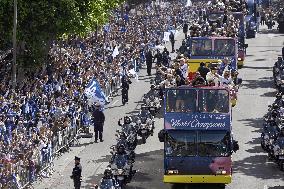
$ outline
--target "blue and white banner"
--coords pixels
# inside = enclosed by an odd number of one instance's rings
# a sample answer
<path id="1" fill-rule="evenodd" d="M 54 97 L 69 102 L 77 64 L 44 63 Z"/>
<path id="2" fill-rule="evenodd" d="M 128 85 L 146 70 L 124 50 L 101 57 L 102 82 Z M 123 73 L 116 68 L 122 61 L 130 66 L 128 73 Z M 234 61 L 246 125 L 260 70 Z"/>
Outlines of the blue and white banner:
<path id="1" fill-rule="evenodd" d="M 85 90 L 85 93 L 88 99 L 89 106 L 90 105 L 94 105 L 92 104 L 99 102 L 102 107 L 102 109 L 107 101 L 108 101 L 107 98 L 101 88 L 100 85 L 95 78 L 93 78 L 88 85 Z"/>

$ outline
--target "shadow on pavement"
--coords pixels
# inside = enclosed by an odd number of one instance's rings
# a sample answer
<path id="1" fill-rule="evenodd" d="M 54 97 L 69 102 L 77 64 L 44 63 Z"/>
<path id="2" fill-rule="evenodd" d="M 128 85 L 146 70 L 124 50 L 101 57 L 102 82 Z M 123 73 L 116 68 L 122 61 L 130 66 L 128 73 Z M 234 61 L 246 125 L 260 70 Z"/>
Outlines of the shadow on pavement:
<path id="1" fill-rule="evenodd" d="M 252 153 L 264 153 L 264 150 L 261 148 L 260 143 L 260 139 L 258 144 L 260 145 L 258 146 L 254 146 L 253 148 L 246 150 L 247 152 Z"/>
<path id="2" fill-rule="evenodd" d="M 263 127 L 263 119 L 261 118 L 258 118 L 254 119 L 245 119 L 237 120 L 237 121 L 242 123 L 244 126 L 249 127 L 253 127 L 259 129 Z M 258 131 L 253 131 L 256 132 Z"/>
<path id="3" fill-rule="evenodd" d="M 273 68 L 271 67 L 266 67 L 252 66 L 248 66 L 244 65 L 243 68 L 254 69 L 263 69 L 268 70 Z M 256 59 L 259 60 L 261 59 Z M 265 60 L 264 58 L 263 60 Z M 256 61 L 256 60 L 255 59 L 255 61 Z"/>
<path id="4" fill-rule="evenodd" d="M 267 92 L 261 95 L 261 97 L 275 97 L 277 92 L 276 89 L 275 91 L 269 92 Z"/>
<path id="5" fill-rule="evenodd" d="M 260 59 L 256 59 L 252 61 L 265 61 L 267 59 L 262 59 L 264 58 Z"/>
<path id="6" fill-rule="evenodd" d="M 263 30 L 259 31 L 259 34 L 280 34 L 277 29 L 274 29 L 270 30 Z"/>
<path id="7" fill-rule="evenodd" d="M 270 179 L 272 178 L 277 179 L 284 180 L 283 175 L 283 174 L 279 169 L 275 163 L 273 162 L 268 161 L 268 159 L 267 155 L 262 155 L 256 154 L 258 155 L 248 157 L 238 161 L 234 161 L 234 171 L 240 173 L 241 173 L 247 176 L 252 176 L 257 178 L 266 179 Z"/>
<path id="8" fill-rule="evenodd" d="M 249 89 L 253 89 L 266 88 L 264 89 L 274 87 L 274 84 L 272 78 L 259 78 L 261 79 L 253 80 L 244 80 L 244 84 L 243 82 L 242 87 L 245 87 Z"/>

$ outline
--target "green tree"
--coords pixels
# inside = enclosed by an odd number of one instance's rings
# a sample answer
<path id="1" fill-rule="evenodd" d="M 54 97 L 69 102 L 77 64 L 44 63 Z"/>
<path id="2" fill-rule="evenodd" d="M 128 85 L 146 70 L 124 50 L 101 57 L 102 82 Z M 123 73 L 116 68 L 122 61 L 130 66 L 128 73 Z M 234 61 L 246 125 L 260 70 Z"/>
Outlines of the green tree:
<path id="1" fill-rule="evenodd" d="M 100 25 L 106 22 L 109 16 L 110 11 L 115 8 L 125 0 L 18 0 L 18 18 L 17 37 L 19 57 L 21 62 L 25 62 L 33 66 L 36 64 L 41 64 L 44 60 L 50 48 L 52 41 L 59 40 L 62 36 L 77 35 L 83 36 L 95 30 L 97 24 Z M 11 48 L 12 40 L 13 18 L 13 0 L 0 0 L 0 49 Z"/>

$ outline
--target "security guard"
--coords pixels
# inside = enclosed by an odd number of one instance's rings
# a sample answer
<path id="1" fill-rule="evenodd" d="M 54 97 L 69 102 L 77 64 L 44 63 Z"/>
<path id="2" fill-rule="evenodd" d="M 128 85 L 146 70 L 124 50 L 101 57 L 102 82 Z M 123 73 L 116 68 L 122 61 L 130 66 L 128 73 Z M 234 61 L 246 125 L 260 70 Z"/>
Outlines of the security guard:
<path id="1" fill-rule="evenodd" d="M 73 178 L 74 184 L 75 189 L 80 189 L 81 185 L 81 179 L 82 167 L 80 163 L 80 158 L 75 156 L 75 167 L 73 169 L 72 174 L 70 177 L 72 180 Z"/>
<path id="2" fill-rule="evenodd" d="M 100 109 L 100 105 L 101 104 L 97 103 L 96 102 L 95 107 L 93 114 L 94 131 L 95 133 L 95 142 L 96 144 L 99 136 L 100 142 L 103 142 L 103 128 L 105 120 L 105 116 L 103 112 Z"/>
<path id="3" fill-rule="evenodd" d="M 125 75 L 123 76 L 122 77 L 121 81 L 122 85 L 121 83 L 122 100 L 122 104 L 125 105 L 128 101 L 128 96 L 129 84 L 131 84 L 132 83 L 130 79 Z"/>

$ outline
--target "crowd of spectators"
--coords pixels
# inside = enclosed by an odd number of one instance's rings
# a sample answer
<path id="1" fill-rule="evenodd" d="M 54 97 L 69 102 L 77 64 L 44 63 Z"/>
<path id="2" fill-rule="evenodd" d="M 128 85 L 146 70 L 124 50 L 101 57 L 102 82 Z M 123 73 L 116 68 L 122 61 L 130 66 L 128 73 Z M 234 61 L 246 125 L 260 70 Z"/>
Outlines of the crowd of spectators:
<path id="1" fill-rule="evenodd" d="M 222 36 L 227 37 L 237 37 L 239 30 L 240 25 L 240 21 L 234 17 L 232 13 L 237 12 L 243 12 L 245 17 L 247 11 L 246 6 L 246 2 L 241 0 L 241 1 L 228 0 L 224 1 L 219 0 L 215 0 L 210 2 L 210 4 L 201 2 L 196 6 L 196 12 L 195 10 L 196 15 L 194 15 L 195 19 L 190 28 L 190 37 L 204 37 L 213 36 L 218 37 Z"/>
<path id="2" fill-rule="evenodd" d="M 78 128 L 81 123 L 82 114 L 89 113 L 84 92 L 85 88 L 90 81 L 94 77 L 98 80 L 102 88 L 113 87 L 122 74 L 128 73 L 132 68 L 137 68 L 138 62 L 144 63 L 144 52 L 163 42 L 163 32 L 173 29 L 183 22 L 184 16 L 188 9 L 183 6 L 182 2 L 178 1 L 165 7 L 149 4 L 144 4 L 131 11 L 126 8 L 123 14 L 119 11 L 114 11 L 107 25 L 96 33 L 92 33 L 87 38 L 72 37 L 62 42 L 55 42 L 49 53 L 49 59 L 46 66 L 35 72 L 27 72 L 13 91 L 10 84 L 11 78 L 8 70 L 4 70 L 1 80 L 0 91 L 0 188 L 9 188 L 13 185 L 19 187 L 27 182 L 33 182 L 44 163 L 52 161 L 52 155 L 56 151 L 55 146 L 62 143 L 62 131 Z M 23 178 L 22 172 L 26 173 L 26 179 Z"/>

